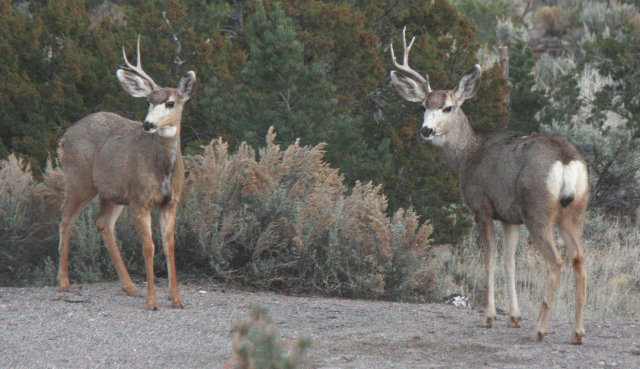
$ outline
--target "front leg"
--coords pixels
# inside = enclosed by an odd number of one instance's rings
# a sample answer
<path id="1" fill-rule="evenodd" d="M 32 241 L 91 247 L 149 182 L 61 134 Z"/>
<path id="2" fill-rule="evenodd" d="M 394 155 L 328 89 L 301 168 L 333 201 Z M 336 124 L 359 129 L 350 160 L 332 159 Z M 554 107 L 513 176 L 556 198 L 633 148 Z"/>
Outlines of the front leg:
<path id="1" fill-rule="evenodd" d="M 146 296 L 147 308 L 151 310 L 157 310 L 158 306 L 156 297 L 153 264 L 155 246 L 152 239 L 151 220 L 150 210 L 138 208 L 132 208 L 131 213 L 134 224 L 142 243 L 146 269 L 147 279 L 147 289 Z"/>
<path id="2" fill-rule="evenodd" d="M 519 238 L 520 224 L 510 224 L 502 222 L 504 233 L 504 254 L 505 272 L 507 280 L 508 291 L 510 302 L 510 316 L 508 326 L 516 328 L 520 327 L 521 319 L 521 315 L 518 303 L 517 297 L 515 275 L 515 254 Z"/>
<path id="3" fill-rule="evenodd" d="M 496 255 L 495 232 L 493 221 L 490 217 L 484 217 L 476 215 L 476 221 L 480 237 L 480 242 L 484 249 L 484 259 L 485 269 L 487 276 L 487 296 L 485 309 L 481 326 L 491 328 L 496 319 L 495 296 L 495 275 Z"/>
<path id="4" fill-rule="evenodd" d="M 177 209 L 177 202 L 172 202 L 165 207 L 160 209 L 159 219 L 165 256 L 166 256 L 169 280 L 169 295 L 171 302 L 173 308 L 183 308 L 183 304 L 178 289 L 177 278 L 175 264 L 175 221 Z"/>

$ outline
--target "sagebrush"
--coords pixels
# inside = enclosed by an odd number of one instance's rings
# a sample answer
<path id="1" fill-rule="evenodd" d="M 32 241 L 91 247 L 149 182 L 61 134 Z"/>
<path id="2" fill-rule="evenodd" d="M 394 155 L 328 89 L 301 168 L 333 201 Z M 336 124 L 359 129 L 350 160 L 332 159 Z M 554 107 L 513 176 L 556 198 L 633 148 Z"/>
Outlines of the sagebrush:
<path id="1" fill-rule="evenodd" d="M 437 289 L 436 276 L 427 262 L 430 257 L 432 228 L 428 222 L 421 222 L 413 210 L 398 209 L 391 217 L 387 215 L 387 201 L 380 186 L 358 183 L 352 188 L 347 187 L 340 172 L 323 161 L 324 145 L 300 146 L 297 142 L 282 150 L 275 142 L 276 135 L 271 128 L 266 138 L 266 145 L 257 152 L 245 143 L 233 154 L 229 153 L 227 144 L 219 138 L 204 148 L 203 154 L 185 158 L 189 173 L 176 227 L 178 271 L 184 273 L 197 273 L 267 289 L 352 297 L 426 300 Z M 33 180 L 28 167 L 23 168 L 15 158 L 2 164 L 5 187 L 12 186 L 21 190 L 5 190 L 4 201 L 17 203 L 14 207 L 5 206 L 2 226 L 8 230 L 2 249 L 3 255 L 11 250 L 30 251 L 28 257 L 13 256 L 15 266 L 1 270 L 3 284 L 21 284 L 14 271 L 22 264 L 27 264 L 48 280 L 53 280 L 56 264 L 58 210 L 62 196 L 63 178 L 60 169 L 47 168 L 44 182 L 39 184 Z M 72 238 L 70 272 L 72 281 L 83 283 L 115 278 L 111 262 L 94 225 L 96 206 L 91 203 L 77 221 Z M 117 233 L 123 257 L 132 274 L 144 275 L 139 240 L 125 213 L 118 222 Z M 156 255 L 161 277 L 166 269 L 161 255 Z M 44 242 L 42 249 L 31 249 L 37 242 Z M 32 232 L 41 225 L 43 234 Z"/>

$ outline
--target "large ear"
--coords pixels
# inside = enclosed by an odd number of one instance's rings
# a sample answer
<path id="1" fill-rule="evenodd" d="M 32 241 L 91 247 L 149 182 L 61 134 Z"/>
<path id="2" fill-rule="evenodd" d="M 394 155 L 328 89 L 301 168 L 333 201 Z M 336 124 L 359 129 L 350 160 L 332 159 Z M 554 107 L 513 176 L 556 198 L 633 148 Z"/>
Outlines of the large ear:
<path id="1" fill-rule="evenodd" d="M 195 71 L 190 71 L 184 76 L 183 76 L 179 82 L 178 88 L 178 92 L 181 96 L 184 101 L 190 99 L 194 92 L 194 88 L 196 79 Z"/>
<path id="2" fill-rule="evenodd" d="M 413 102 L 422 102 L 426 98 L 427 92 L 425 89 L 423 84 L 417 82 L 410 78 L 398 75 L 397 75 L 395 71 L 391 71 L 390 75 L 392 84 L 401 96 L 407 100 Z"/>
<path id="3" fill-rule="evenodd" d="M 479 88 L 481 73 L 481 69 L 480 65 L 476 64 L 465 76 L 463 76 L 457 88 L 453 92 L 460 104 L 466 100 L 474 96 L 477 92 Z"/>
<path id="4" fill-rule="evenodd" d="M 120 83 L 124 90 L 134 97 L 148 97 L 153 90 L 153 85 L 149 81 L 135 73 L 124 69 L 117 69 L 117 77 Z"/>

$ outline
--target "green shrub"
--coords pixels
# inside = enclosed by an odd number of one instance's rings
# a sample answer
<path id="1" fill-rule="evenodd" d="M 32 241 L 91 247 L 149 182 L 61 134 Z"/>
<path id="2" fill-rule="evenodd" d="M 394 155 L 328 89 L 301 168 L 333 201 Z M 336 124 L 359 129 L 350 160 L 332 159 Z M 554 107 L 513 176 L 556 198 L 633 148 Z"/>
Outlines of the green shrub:
<path id="1" fill-rule="evenodd" d="M 234 339 L 233 343 L 234 357 L 225 367 L 231 369 L 249 369 L 253 368 L 270 369 L 293 369 L 301 367 L 304 355 L 312 343 L 307 339 L 297 340 L 288 345 L 281 343 L 278 336 L 275 324 L 264 308 L 254 308 L 248 319 L 234 326 Z M 285 355 L 288 350 L 290 355 Z"/>

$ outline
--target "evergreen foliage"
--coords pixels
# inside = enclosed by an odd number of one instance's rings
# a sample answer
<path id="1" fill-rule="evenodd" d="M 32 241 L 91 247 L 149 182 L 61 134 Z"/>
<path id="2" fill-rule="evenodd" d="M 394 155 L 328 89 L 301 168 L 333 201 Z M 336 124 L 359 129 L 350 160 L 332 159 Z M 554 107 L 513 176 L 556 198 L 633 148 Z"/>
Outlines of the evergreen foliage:
<path id="1" fill-rule="evenodd" d="M 386 78 L 391 67 L 388 45 L 405 25 L 417 39 L 411 62 L 416 69 L 430 76 L 434 88 L 451 89 L 476 61 L 476 27 L 448 1 L 402 0 L 394 3 L 305 0 L 232 1 L 164 0 L 123 2 L 110 0 L 85 2 L 73 0 L 54 2 L 29 1 L 20 3 L 0 0 L 0 29 L 6 37 L 0 40 L 1 65 L 0 82 L 0 155 L 13 152 L 26 159 L 39 177 L 48 156 L 54 156 L 59 138 L 70 124 L 95 111 L 110 111 L 135 119 L 143 119 L 146 109 L 142 101 L 130 98 L 119 86 L 114 73 L 121 61 L 121 46 L 131 54 L 137 35 L 141 35 L 141 51 L 144 68 L 162 86 L 172 86 L 188 69 L 198 72 L 198 94 L 183 115 L 182 139 L 185 153 L 195 154 L 214 137 L 223 137 L 234 149 L 243 141 L 260 146 L 269 126 L 278 128 L 280 143 L 291 144 L 299 137 L 303 145 L 327 142 L 327 160 L 342 171 L 348 184 L 370 180 L 382 184 L 389 196 L 389 210 L 411 206 L 426 219 L 433 219 L 438 241 L 458 241 L 468 226 L 453 177 L 436 158 L 433 150 L 415 139 L 421 115 L 417 107 L 400 101 Z M 508 116 L 503 101 L 507 83 L 496 68 L 484 72 L 481 93 L 464 108 L 475 127 L 503 127 Z"/>
<path id="2" fill-rule="evenodd" d="M 539 122 L 536 118 L 536 114 L 548 104 L 544 91 L 536 89 L 536 84 L 535 77 L 532 73 L 535 63 L 532 51 L 522 39 L 513 42 L 509 48 L 509 78 L 512 84 L 510 106 L 509 128 L 526 132 L 533 132 L 538 130 Z"/>

